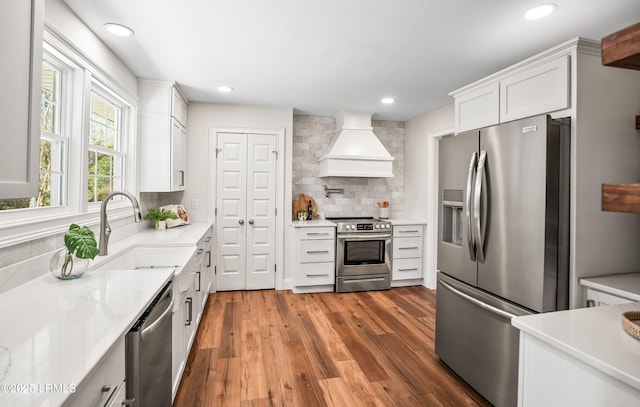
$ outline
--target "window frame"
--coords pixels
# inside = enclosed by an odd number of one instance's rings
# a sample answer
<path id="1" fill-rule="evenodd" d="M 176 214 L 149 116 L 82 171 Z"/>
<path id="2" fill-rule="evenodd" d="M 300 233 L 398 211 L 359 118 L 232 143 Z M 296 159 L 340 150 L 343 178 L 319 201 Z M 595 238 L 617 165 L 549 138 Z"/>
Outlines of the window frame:
<path id="1" fill-rule="evenodd" d="M 65 170 L 67 174 L 65 205 L 53 207 L 29 208 L 5 211 L 0 211 L 0 248 L 51 236 L 66 231 L 71 222 L 90 226 L 99 224 L 98 214 L 102 202 L 87 203 L 89 122 L 91 90 L 96 87 L 122 104 L 122 130 L 124 139 L 122 147 L 125 155 L 124 168 L 124 189 L 139 197 L 137 181 L 137 95 L 128 90 L 94 64 L 91 60 L 46 24 L 43 45 L 43 55 L 52 55 L 54 59 L 68 67 L 63 80 L 64 104 L 69 113 L 66 120 L 61 120 L 60 126 L 65 126 L 65 132 L 69 135 L 66 150 L 67 157 Z M 109 220 L 120 219 L 131 215 L 130 202 L 123 200 L 115 200 L 108 205 Z"/>

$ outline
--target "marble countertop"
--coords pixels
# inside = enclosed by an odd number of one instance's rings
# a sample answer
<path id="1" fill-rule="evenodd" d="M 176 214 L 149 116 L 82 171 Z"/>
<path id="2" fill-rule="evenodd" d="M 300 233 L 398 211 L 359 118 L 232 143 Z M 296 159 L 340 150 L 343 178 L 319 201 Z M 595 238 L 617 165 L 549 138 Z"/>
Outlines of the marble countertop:
<path id="1" fill-rule="evenodd" d="M 293 227 L 315 227 L 330 226 L 334 227 L 337 225 L 333 222 L 325 219 L 313 219 L 315 220 L 297 221 L 292 221 Z M 401 226 L 402 225 L 414 225 L 416 224 L 425 225 L 428 223 L 423 220 L 407 218 L 391 218 L 387 220 L 393 225 Z"/>
<path id="2" fill-rule="evenodd" d="M 512 325 L 517 328 L 599 370 L 606 374 L 640 390 L 640 341 L 629 335 L 622 329 L 621 320 L 622 313 L 628 311 L 640 311 L 640 303 L 625 304 L 578 309 L 517 317 L 512 319 Z"/>
<path id="3" fill-rule="evenodd" d="M 79 387 L 84 379 L 109 351 L 126 333 L 161 289 L 173 276 L 174 268 L 157 268 L 145 270 L 90 270 L 77 280 L 61 281 L 47 273 L 43 276 L 8 291 L 0 295 L 0 308 L 2 312 L 0 338 L 0 405 L 23 406 L 59 406 L 70 396 L 70 392 L 39 391 L 49 385 L 62 385 Z M 119 242 L 110 244 L 109 251 L 111 255 L 117 255 L 119 251 L 135 245 L 156 246 L 194 246 L 211 225 L 202 223 L 163 231 L 145 230 Z M 28 391 L 18 393 L 9 391 L 13 385 L 31 385 Z M 97 263 L 105 261 L 109 256 L 95 258 Z"/>
<path id="4" fill-rule="evenodd" d="M 634 301 L 640 301 L 640 273 L 629 273 L 627 274 L 623 274 L 584 278 L 580 279 L 580 284 L 587 287 Z"/>

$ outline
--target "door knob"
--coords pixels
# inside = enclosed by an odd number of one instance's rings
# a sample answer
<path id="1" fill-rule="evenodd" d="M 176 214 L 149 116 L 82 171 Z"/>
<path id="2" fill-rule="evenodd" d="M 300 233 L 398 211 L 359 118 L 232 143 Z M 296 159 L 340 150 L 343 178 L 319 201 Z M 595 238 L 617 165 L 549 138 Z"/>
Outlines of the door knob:
<path id="1" fill-rule="evenodd" d="M 248 222 L 249 224 L 253 225 L 254 224 L 254 220 L 253 219 L 249 219 Z"/>
<path id="2" fill-rule="evenodd" d="M 244 220 L 242 219 L 240 219 L 239 222 L 240 225 L 243 225 L 244 224 Z"/>

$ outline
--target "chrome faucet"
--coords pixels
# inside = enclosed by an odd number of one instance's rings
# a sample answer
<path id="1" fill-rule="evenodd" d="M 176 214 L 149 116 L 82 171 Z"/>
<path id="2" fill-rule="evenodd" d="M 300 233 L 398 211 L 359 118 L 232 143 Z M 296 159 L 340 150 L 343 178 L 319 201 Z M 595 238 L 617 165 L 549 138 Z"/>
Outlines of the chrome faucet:
<path id="1" fill-rule="evenodd" d="M 108 254 L 108 242 L 111 231 L 107 218 L 106 208 L 108 201 L 117 195 L 122 195 L 128 198 L 133 203 L 134 217 L 134 221 L 137 223 L 142 222 L 141 210 L 138 202 L 134 195 L 126 191 L 112 191 L 102 200 L 100 214 L 100 227 L 99 250 L 99 256 L 104 256 Z"/>

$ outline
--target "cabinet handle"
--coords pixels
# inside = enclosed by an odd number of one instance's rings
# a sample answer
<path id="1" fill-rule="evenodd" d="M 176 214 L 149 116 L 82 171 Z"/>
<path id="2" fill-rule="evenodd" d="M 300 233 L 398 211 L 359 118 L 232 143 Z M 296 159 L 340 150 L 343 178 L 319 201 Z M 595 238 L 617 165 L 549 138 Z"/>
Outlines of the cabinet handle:
<path id="1" fill-rule="evenodd" d="M 248 222 L 251 226 L 252 225 L 254 224 L 254 219 L 249 219 Z"/>
<path id="2" fill-rule="evenodd" d="M 205 243 L 207 243 L 211 241 L 212 237 L 210 236 L 209 236 L 205 239 Z"/>
<path id="3" fill-rule="evenodd" d="M 239 219 L 239 221 L 238 221 L 240 225 L 244 225 L 244 219 Z"/>
<path id="4" fill-rule="evenodd" d="M 327 236 L 330 234 L 326 232 L 309 232 L 308 231 L 307 236 Z"/>
<path id="5" fill-rule="evenodd" d="M 188 306 L 188 317 L 185 323 L 185 326 L 190 326 L 192 321 L 192 306 L 193 300 L 191 297 L 187 297 L 185 300 L 185 302 Z"/>
<path id="6" fill-rule="evenodd" d="M 587 301 L 587 305 L 588 309 L 590 307 L 595 307 L 596 305 L 595 300 L 591 299 L 590 299 L 588 300 Z"/>
<path id="7" fill-rule="evenodd" d="M 134 406 L 135 404 L 135 399 L 125 399 L 127 400 L 123 400 L 121 404 L 123 406 Z"/>
<path id="8" fill-rule="evenodd" d="M 399 271 L 416 271 L 419 269 L 417 268 L 403 268 L 399 269 Z"/>
<path id="9" fill-rule="evenodd" d="M 419 248 L 416 246 L 412 246 L 414 247 L 400 247 L 397 249 L 402 250 L 415 250 Z"/>
<path id="10" fill-rule="evenodd" d="M 419 230 L 400 230 L 397 232 L 402 233 L 419 233 Z"/>
<path id="11" fill-rule="evenodd" d="M 330 252 L 327 250 L 307 250 L 306 253 L 311 254 L 328 253 Z"/>
<path id="12" fill-rule="evenodd" d="M 185 186 L 185 172 L 184 170 L 180 170 L 181 181 L 179 186 Z"/>
<path id="13" fill-rule="evenodd" d="M 327 276 L 330 274 L 326 273 L 324 274 L 306 274 L 307 277 L 320 277 Z"/>
<path id="14" fill-rule="evenodd" d="M 206 252 L 207 256 L 207 266 L 205 267 L 210 268 L 211 266 L 211 252 L 210 250 Z"/>
<path id="15" fill-rule="evenodd" d="M 197 254 L 198 255 L 202 254 L 204 251 L 204 249 L 198 249 Z"/>
<path id="16" fill-rule="evenodd" d="M 201 291 L 201 273 L 202 272 L 198 271 L 196 273 L 198 277 L 198 287 L 196 291 L 199 292 Z"/>

